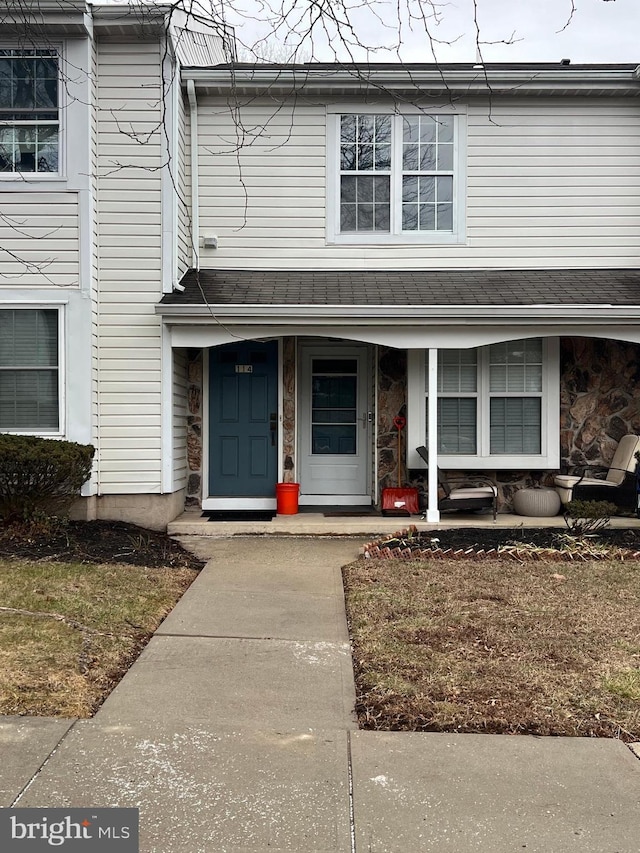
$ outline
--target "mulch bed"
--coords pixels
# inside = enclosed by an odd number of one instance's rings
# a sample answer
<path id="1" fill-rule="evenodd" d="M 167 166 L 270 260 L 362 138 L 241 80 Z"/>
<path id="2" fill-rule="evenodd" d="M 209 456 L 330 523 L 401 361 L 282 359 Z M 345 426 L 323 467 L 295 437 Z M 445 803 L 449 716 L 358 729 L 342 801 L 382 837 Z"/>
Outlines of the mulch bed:
<path id="1" fill-rule="evenodd" d="M 153 568 L 186 568 L 199 570 L 204 564 L 165 533 L 146 529 L 128 523 L 104 521 L 80 522 L 71 521 L 58 523 L 51 528 L 36 525 L 26 526 L 15 525 L 0 527 L 0 558 L 15 558 L 64 562 L 115 563 Z"/>
<path id="2" fill-rule="evenodd" d="M 422 531 L 418 532 L 414 525 L 366 545 L 363 550 L 364 558 L 397 558 L 442 557 L 447 558 L 504 557 L 542 559 L 576 559 L 576 549 L 569 547 L 571 542 L 566 530 L 559 528 L 457 528 Z M 628 529 L 616 528 L 602 530 L 596 535 L 581 540 L 579 559 L 640 559 L 640 529 Z"/>

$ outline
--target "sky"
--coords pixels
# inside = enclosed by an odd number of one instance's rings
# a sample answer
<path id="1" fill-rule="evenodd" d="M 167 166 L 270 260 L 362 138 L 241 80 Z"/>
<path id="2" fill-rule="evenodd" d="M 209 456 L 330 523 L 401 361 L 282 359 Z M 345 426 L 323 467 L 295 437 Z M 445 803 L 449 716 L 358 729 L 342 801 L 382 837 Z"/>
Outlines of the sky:
<path id="1" fill-rule="evenodd" d="M 573 63 L 598 62 L 640 62 L 640 0 L 575 0 L 575 11 L 571 18 L 572 0 L 477 0 L 480 40 L 490 42 L 510 38 L 515 33 L 513 44 L 481 44 L 482 54 L 486 62 L 553 61 L 568 57 Z M 443 21 L 434 31 L 438 33 L 446 28 L 448 33 L 463 34 L 459 41 L 450 45 L 436 46 L 439 61 L 472 61 L 475 57 L 473 3 L 460 0 L 441 9 Z M 410 44 L 412 51 L 420 52 L 420 47 Z"/>
<path id="2" fill-rule="evenodd" d="M 640 0 L 181 0 L 188 7 L 210 7 L 235 27 L 236 37 L 244 59 L 249 59 L 247 49 L 257 44 L 258 58 L 270 61 L 288 61 L 302 33 L 308 33 L 309 10 L 323 8 L 342 20 L 340 38 L 326 16 L 314 26 L 313 43 L 306 37 L 297 60 L 337 61 L 476 62 L 477 56 L 475 8 L 480 32 L 480 48 L 484 62 L 557 62 L 566 57 L 573 63 L 640 63 Z M 162 0 L 93 0 L 98 3 L 162 3 Z M 427 38 L 425 27 L 436 41 Z M 426 15 L 425 21 L 417 20 L 420 14 Z"/>
<path id="3" fill-rule="evenodd" d="M 325 6 L 339 8 L 339 2 L 350 8 L 349 16 L 356 32 L 356 38 L 349 37 L 347 27 L 342 27 L 343 35 L 351 45 L 350 49 L 335 47 L 343 41 L 330 32 L 328 37 L 317 27 L 311 58 L 322 61 L 347 60 L 441 62 L 472 62 L 476 60 L 476 27 L 474 19 L 474 5 L 477 9 L 482 55 L 486 62 L 557 61 L 567 57 L 574 63 L 640 63 L 640 0 L 489 0 L 392 0 L 381 2 L 374 0 L 330 0 Z M 247 45 L 261 36 L 266 37 L 267 52 L 280 53 L 297 10 L 310 7 L 309 0 L 289 0 L 289 24 L 273 33 L 273 24 L 260 24 L 254 19 L 279 18 L 280 0 L 224 0 L 227 15 L 238 24 L 236 31 L 240 43 Z M 440 43 L 431 43 L 426 36 L 424 22 L 414 20 L 410 26 L 406 11 L 412 8 L 414 16 L 421 10 L 435 8 L 438 21 L 431 15 L 427 21 L 428 30 Z M 403 9 L 400 48 L 397 48 L 397 8 Z M 254 1 L 257 5 L 243 19 L 234 14 L 234 8 L 251 10 Z M 355 43 L 376 49 L 367 53 Z M 277 60 L 282 58 L 276 55 L 263 58 Z M 499 43 L 513 40 L 511 44 Z"/>

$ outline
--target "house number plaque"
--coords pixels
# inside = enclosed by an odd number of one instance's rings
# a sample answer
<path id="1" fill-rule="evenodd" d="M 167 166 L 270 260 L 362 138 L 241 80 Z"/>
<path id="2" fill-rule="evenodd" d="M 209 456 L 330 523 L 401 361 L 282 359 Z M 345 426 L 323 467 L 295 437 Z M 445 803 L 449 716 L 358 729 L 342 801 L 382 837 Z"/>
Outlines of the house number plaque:
<path id="1" fill-rule="evenodd" d="M 235 373 L 253 373 L 253 365 L 237 364 L 235 366 Z"/>

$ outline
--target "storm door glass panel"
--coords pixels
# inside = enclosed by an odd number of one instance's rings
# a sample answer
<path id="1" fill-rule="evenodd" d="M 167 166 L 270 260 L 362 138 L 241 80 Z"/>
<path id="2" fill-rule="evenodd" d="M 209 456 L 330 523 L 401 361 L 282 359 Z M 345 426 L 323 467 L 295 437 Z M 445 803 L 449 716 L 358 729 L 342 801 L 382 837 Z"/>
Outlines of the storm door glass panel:
<path id="1" fill-rule="evenodd" d="M 311 447 L 313 455 L 354 455 L 357 450 L 357 360 L 348 358 L 334 359 L 314 358 L 312 362 Z"/>

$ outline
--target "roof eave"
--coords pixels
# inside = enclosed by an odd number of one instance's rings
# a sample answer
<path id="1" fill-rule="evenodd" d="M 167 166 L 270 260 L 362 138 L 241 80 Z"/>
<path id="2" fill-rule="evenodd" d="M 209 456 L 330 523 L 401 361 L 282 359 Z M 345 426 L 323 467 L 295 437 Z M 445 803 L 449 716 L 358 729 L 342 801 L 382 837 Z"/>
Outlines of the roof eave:
<path id="1" fill-rule="evenodd" d="M 223 317 L 225 323 L 240 324 L 268 323 L 281 324 L 305 322 L 309 325 L 330 321 L 335 324 L 348 326 L 360 322 L 371 324 L 393 326 L 414 325 L 418 322 L 427 321 L 432 324 L 460 323 L 529 325 L 533 322 L 550 323 L 562 323 L 569 327 L 575 324 L 599 324 L 609 323 L 640 324 L 640 306 L 576 305 L 451 306 L 417 305 L 413 306 L 381 305 L 232 305 L 224 304 L 194 305 L 156 304 L 155 311 L 168 323 L 200 323 L 208 318 L 213 322 Z"/>
<path id="2" fill-rule="evenodd" d="M 94 29 L 97 35 L 108 36 L 134 36 L 138 38 L 156 38 L 166 33 L 173 6 L 161 4 L 155 5 L 149 4 L 131 5 L 123 3 L 111 5 L 92 5 L 91 9 L 93 17 Z"/>
<path id="3" fill-rule="evenodd" d="M 491 93 L 498 94 L 561 94 L 640 95 L 640 66 L 631 71 L 627 68 L 582 71 L 538 70 L 533 66 L 528 71 L 476 69 L 444 70 L 406 68 L 399 65 L 398 70 L 374 69 L 365 66 L 348 70 L 336 70 L 300 68 L 280 69 L 187 68 L 182 70 L 182 81 L 192 80 L 197 88 L 212 94 L 223 94 L 227 91 L 284 93 L 296 91 L 354 93 L 375 89 L 386 92 L 414 91 L 439 93 L 446 92 L 470 95 Z"/>
<path id="4" fill-rule="evenodd" d="M 82 0 L 40 0 L 37 5 L 24 4 L 16 8 L 10 8 L 2 13 L 2 31 L 5 38 L 27 37 L 36 39 L 49 37 L 84 36 L 91 34 L 91 16 L 87 4 Z"/>

